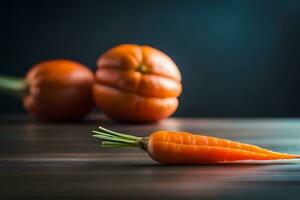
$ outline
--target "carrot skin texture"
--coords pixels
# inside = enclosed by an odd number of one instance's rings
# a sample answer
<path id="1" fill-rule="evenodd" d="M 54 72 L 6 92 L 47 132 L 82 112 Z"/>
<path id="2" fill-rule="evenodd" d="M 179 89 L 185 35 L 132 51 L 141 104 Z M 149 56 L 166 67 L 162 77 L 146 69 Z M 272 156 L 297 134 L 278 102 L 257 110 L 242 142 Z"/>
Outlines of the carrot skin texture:
<path id="1" fill-rule="evenodd" d="M 151 134 L 149 137 L 147 145 L 147 151 L 151 158 L 162 164 L 208 164 L 237 161 L 248 160 L 268 160 L 291 159 L 298 158 L 298 156 L 275 152 L 252 145 L 230 141 L 213 137 L 192 134 L 183 132 L 158 131 Z"/>

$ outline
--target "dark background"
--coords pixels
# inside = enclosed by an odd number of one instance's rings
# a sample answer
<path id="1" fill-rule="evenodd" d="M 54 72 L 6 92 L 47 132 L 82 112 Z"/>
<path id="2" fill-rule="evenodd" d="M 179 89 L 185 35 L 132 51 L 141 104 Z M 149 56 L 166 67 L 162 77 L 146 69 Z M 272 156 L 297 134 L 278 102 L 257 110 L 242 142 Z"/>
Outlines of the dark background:
<path id="1" fill-rule="evenodd" d="M 300 117 L 300 96 L 299 92 L 300 80 L 299 76 L 300 72 L 299 52 L 300 46 L 300 1 L 187 1 L 52 1 L 0 1 L 0 42 L 1 74 L 21 76 L 34 64 L 45 59 L 60 58 L 74 59 L 87 65 L 95 71 L 95 59 L 106 50 L 120 43 L 128 43 L 147 44 L 162 50 L 172 57 L 182 71 L 184 91 L 180 98 L 181 104 L 175 116 L 220 117 Z M 17 113 L 24 112 L 20 101 L 0 94 L 0 114 Z"/>

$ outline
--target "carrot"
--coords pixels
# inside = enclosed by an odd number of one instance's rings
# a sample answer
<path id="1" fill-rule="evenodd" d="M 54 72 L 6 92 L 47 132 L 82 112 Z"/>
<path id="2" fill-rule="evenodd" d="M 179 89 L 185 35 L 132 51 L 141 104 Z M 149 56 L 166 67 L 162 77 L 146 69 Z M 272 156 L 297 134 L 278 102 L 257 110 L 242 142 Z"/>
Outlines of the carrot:
<path id="1" fill-rule="evenodd" d="M 109 147 L 139 147 L 146 151 L 152 159 L 162 164 L 208 164 L 230 162 L 248 160 L 270 160 L 291 159 L 300 158 L 300 156 L 276 152 L 261 148 L 257 146 L 243 143 L 241 143 L 219 138 L 193 134 L 186 132 L 164 131 L 158 131 L 154 132 L 147 137 L 139 137 L 131 135 L 119 133 L 99 126 L 100 131 L 93 131 L 94 135 L 93 136 L 102 140 L 101 145 L 100 146 L 104 148 Z"/>

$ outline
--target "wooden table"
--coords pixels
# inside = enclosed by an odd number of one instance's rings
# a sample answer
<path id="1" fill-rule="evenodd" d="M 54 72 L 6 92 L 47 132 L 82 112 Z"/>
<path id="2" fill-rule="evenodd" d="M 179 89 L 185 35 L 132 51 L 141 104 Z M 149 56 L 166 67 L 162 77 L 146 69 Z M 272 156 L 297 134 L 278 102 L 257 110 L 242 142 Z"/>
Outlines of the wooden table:
<path id="1" fill-rule="evenodd" d="M 98 140 L 91 137 L 91 131 L 99 125 L 116 130 L 143 136 L 155 130 L 161 129 L 184 130 L 251 143 L 275 150 L 290 153 L 300 153 L 300 120 L 296 119 L 260 119 L 255 120 L 240 119 L 234 120 L 226 119 L 169 119 L 155 125 L 148 124 L 144 125 L 116 124 L 102 118 L 94 117 L 86 122 L 77 124 L 40 124 L 31 120 L 15 118 L 1 118 L 0 125 L 0 198 L 4 200 L 9 199 L 113 199 L 132 199 L 132 197 L 146 199 L 234 199 L 238 198 L 249 199 L 300 199 L 300 161 L 284 161 L 272 163 L 265 162 L 257 163 L 221 165 L 183 166 L 162 166 L 155 163 L 141 150 L 132 148 L 122 149 L 100 149 Z"/>

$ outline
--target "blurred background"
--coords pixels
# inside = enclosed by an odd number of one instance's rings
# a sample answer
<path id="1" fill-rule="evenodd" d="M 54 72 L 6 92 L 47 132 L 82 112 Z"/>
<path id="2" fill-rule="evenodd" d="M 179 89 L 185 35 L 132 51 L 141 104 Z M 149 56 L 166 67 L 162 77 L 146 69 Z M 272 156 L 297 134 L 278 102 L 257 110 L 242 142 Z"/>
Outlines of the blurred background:
<path id="1" fill-rule="evenodd" d="M 195 117 L 300 117 L 300 96 L 299 92 L 300 84 L 300 1 L 241 1 L 237 0 L 231 1 L 182 1 L 178 0 L 168 1 L 94 1 L 90 0 L 74 1 L 31 1 L 2 0 L 0 4 L 0 55 L 1 61 L 0 74 L 16 76 L 23 76 L 32 65 L 42 60 L 56 58 L 67 58 L 77 60 L 95 70 L 95 62 L 99 55 L 113 46 L 123 43 L 146 44 L 157 48 L 165 52 L 176 62 L 182 73 L 184 90 L 180 100 L 180 107 L 174 116 Z M 12 113 L 24 113 L 21 102 L 14 98 L 0 94 L 0 115 L 6 115 Z"/>

